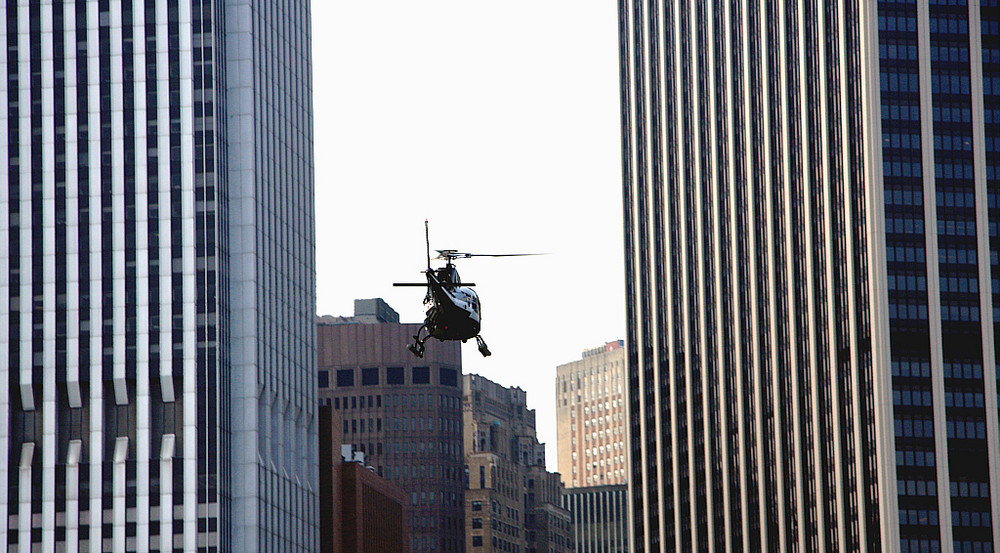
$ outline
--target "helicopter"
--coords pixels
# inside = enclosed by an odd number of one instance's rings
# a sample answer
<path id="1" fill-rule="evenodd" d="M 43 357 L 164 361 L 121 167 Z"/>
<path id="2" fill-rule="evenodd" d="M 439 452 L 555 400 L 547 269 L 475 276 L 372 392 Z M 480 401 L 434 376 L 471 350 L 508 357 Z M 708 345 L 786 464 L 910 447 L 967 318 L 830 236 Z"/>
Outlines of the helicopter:
<path id="1" fill-rule="evenodd" d="M 491 352 L 480 334 L 481 322 L 481 305 L 478 295 L 472 288 L 476 283 L 462 282 L 453 260 L 475 257 L 504 257 L 534 255 L 540 254 L 479 254 L 460 252 L 456 250 L 435 250 L 438 254 L 433 260 L 444 260 L 446 265 L 432 269 L 431 264 L 428 223 L 425 219 L 425 237 L 427 252 L 427 268 L 423 272 L 426 278 L 426 283 L 394 283 L 394 286 L 404 286 L 427 287 L 427 292 L 423 301 L 426 315 L 424 322 L 413 337 L 414 343 L 408 345 L 409 351 L 419 358 L 423 357 L 425 350 L 425 341 L 433 337 L 441 341 L 461 340 L 464 344 L 467 340 L 475 338 L 480 353 L 485 357 L 490 356 Z"/>

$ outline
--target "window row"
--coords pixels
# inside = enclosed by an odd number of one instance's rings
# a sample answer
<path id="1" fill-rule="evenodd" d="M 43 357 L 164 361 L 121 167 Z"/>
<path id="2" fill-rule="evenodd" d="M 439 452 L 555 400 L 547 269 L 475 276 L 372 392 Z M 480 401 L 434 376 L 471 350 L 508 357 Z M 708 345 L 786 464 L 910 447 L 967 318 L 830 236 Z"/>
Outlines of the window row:
<path id="1" fill-rule="evenodd" d="M 382 384 L 393 385 L 418 384 L 431 384 L 431 367 L 410 367 L 410 377 L 407 383 L 406 372 L 403 367 L 388 367 L 384 369 L 373 367 L 357 369 L 336 369 L 336 386 L 340 388 L 353 387 L 359 384 L 363 386 L 373 386 Z M 458 387 L 459 372 L 457 369 L 441 367 L 436 370 L 438 376 L 436 384 L 445 386 Z M 320 370 L 318 374 L 318 384 L 320 388 L 330 388 L 330 371 Z M 360 383 L 357 377 L 360 370 Z"/>
<path id="2" fill-rule="evenodd" d="M 942 321 L 971 322 L 980 321 L 980 311 L 978 306 L 972 306 L 957 304 L 941 304 L 941 317 Z"/>
<path id="3" fill-rule="evenodd" d="M 934 510 L 900 509 L 899 513 L 900 525 L 931 526 L 938 526 L 938 512 Z"/>
<path id="4" fill-rule="evenodd" d="M 969 62 L 969 51 L 968 47 L 952 45 L 936 45 L 931 47 L 930 52 L 932 61 L 953 62 Z"/>
<path id="5" fill-rule="evenodd" d="M 968 95 L 970 92 L 970 78 L 968 74 L 956 73 L 933 73 L 931 80 L 931 89 L 933 94 L 957 94 Z M 986 79 L 984 79 L 984 94 L 987 89 Z M 996 90 L 1000 91 L 1000 87 Z"/>
<path id="6" fill-rule="evenodd" d="M 899 406 L 932 406 L 932 394 L 930 388 L 923 388 L 914 390 L 903 390 L 897 389 L 893 391 L 893 404 Z"/>
<path id="7" fill-rule="evenodd" d="M 917 32 L 917 20 L 915 14 L 912 16 L 904 16 L 898 15 L 884 16 L 880 15 L 878 18 L 878 25 L 879 31 L 896 31 Z"/>
<path id="8" fill-rule="evenodd" d="M 891 103 L 883 101 L 881 112 L 882 120 L 901 121 L 920 121 L 920 110 L 919 105 L 902 104 L 898 103 Z M 997 121 L 1000 122 L 1000 110 L 998 110 Z"/>
<path id="9" fill-rule="evenodd" d="M 899 187 L 887 185 L 884 192 L 884 200 L 887 205 L 904 206 L 923 206 L 923 193 L 922 189 L 914 187 Z"/>
<path id="10" fill-rule="evenodd" d="M 918 320 L 926 320 L 928 317 L 928 309 L 926 303 L 917 303 L 901 301 L 892 301 L 890 298 L 889 307 L 889 319 L 895 319 Z"/>
<path id="11" fill-rule="evenodd" d="M 963 133 L 945 134 L 934 133 L 934 146 L 935 150 L 959 151 L 972 151 L 973 144 L 972 137 Z M 964 166 L 963 173 L 964 175 Z"/>
<path id="12" fill-rule="evenodd" d="M 897 493 L 901 496 L 937 496 L 936 485 L 936 481 L 932 480 L 899 480 L 897 483 Z"/>
<path id="13" fill-rule="evenodd" d="M 980 408 L 984 408 L 984 393 L 981 391 L 945 391 L 945 403 L 946 407 L 959 407 Z"/>
<path id="14" fill-rule="evenodd" d="M 933 422 L 931 419 L 917 418 L 896 418 L 894 421 L 895 437 L 929 438 L 933 437 Z"/>
<path id="15" fill-rule="evenodd" d="M 935 467 L 935 453 L 932 451 L 916 450 L 896 450 L 896 462 L 897 466 L 923 467 Z"/>
<path id="16" fill-rule="evenodd" d="M 935 178 L 940 179 L 974 179 L 974 167 L 971 159 L 967 160 L 946 160 L 936 161 L 934 165 L 935 174 Z"/>
<path id="17" fill-rule="evenodd" d="M 926 277 L 921 275 L 903 274 L 887 274 L 888 285 L 889 291 L 926 291 Z"/>
<path id="18" fill-rule="evenodd" d="M 970 248 L 948 247 L 943 247 L 939 249 L 939 263 L 944 264 L 952 264 L 975 265 L 977 262 L 977 251 L 974 246 Z"/>
<path id="19" fill-rule="evenodd" d="M 982 379 L 982 367 L 981 363 L 975 362 L 969 362 L 953 361 L 944 363 L 944 377 L 958 379 Z"/>
<path id="20" fill-rule="evenodd" d="M 937 207 L 947 207 L 970 208 L 975 207 L 975 191 L 968 190 L 942 189 L 935 192 Z"/>
<path id="21" fill-rule="evenodd" d="M 954 543 L 954 553 L 993 553 L 992 542 L 988 541 L 977 541 L 955 540 Z"/>
<path id="22" fill-rule="evenodd" d="M 897 71 L 882 71 L 880 74 L 880 90 L 883 92 L 906 92 L 919 93 L 919 74 L 915 71 Z"/>
<path id="23" fill-rule="evenodd" d="M 899 161 L 883 160 L 883 174 L 886 176 L 905 177 L 922 178 L 921 165 L 920 161 Z"/>
<path id="24" fill-rule="evenodd" d="M 934 34 L 938 33 L 945 34 L 968 34 L 968 23 L 967 16 L 947 13 L 939 13 L 933 14 L 929 21 L 930 33 Z"/>
<path id="25" fill-rule="evenodd" d="M 964 277 L 942 276 L 939 280 L 941 292 L 958 293 L 978 293 L 978 279 L 975 277 Z"/>
<path id="26" fill-rule="evenodd" d="M 966 105 L 954 105 L 946 103 L 938 103 L 933 108 L 933 120 L 936 122 L 958 122 L 971 123 L 971 108 Z M 997 116 L 1000 117 L 1000 112 Z"/>
<path id="27" fill-rule="evenodd" d="M 393 417 L 385 419 L 385 430 L 400 432 L 422 432 L 435 431 L 447 433 L 456 433 L 460 431 L 460 421 L 438 417 L 438 424 L 434 425 L 434 417 Z M 366 420 L 368 421 L 367 432 L 383 432 L 382 417 L 375 418 L 343 419 L 343 434 L 349 434 L 366 433 Z"/>
<path id="28" fill-rule="evenodd" d="M 887 216 L 885 222 L 885 228 L 887 233 L 904 234 L 924 234 L 924 221 L 922 215 L 909 217 L 900 214 L 893 216 Z"/>
<path id="29" fill-rule="evenodd" d="M 937 224 L 939 236 L 963 236 L 976 237 L 976 221 L 967 219 L 940 219 L 939 217 Z"/>
<path id="30" fill-rule="evenodd" d="M 980 482 L 952 481 L 950 484 L 951 497 L 965 497 L 990 498 L 989 489 L 989 482 Z"/>
<path id="31" fill-rule="evenodd" d="M 950 419 L 946 421 L 947 434 L 948 438 L 961 439 L 986 439 L 986 424 L 985 420 L 966 419 Z"/>
<path id="32" fill-rule="evenodd" d="M 921 246 L 890 246 L 886 248 L 887 262 L 900 262 L 925 263 L 925 249 Z"/>
<path id="33" fill-rule="evenodd" d="M 893 132 L 883 131 L 883 148 L 911 149 L 918 150 L 921 146 L 920 136 L 919 132 Z"/>
<path id="34" fill-rule="evenodd" d="M 321 404 L 332 406 L 335 410 L 364 409 L 381 408 L 383 395 L 375 395 L 368 395 L 327 398 L 320 398 Z M 385 394 L 385 407 L 414 408 L 431 408 L 435 406 L 435 394 Z M 441 394 L 437 396 L 437 408 L 461 409 L 460 397 Z"/>
<path id="35" fill-rule="evenodd" d="M 900 547 L 901 553 L 940 553 L 940 542 L 936 539 L 924 539 L 901 539 L 900 541 L 901 549 Z"/>
<path id="36" fill-rule="evenodd" d="M 880 58 L 890 60 L 918 60 L 918 51 L 917 44 L 913 41 L 905 41 L 901 43 L 896 43 L 885 41 L 880 41 L 879 46 L 879 54 Z"/>
<path id="37" fill-rule="evenodd" d="M 991 518 L 989 512 L 973 511 L 958 511 L 952 510 L 952 522 L 953 526 L 968 527 L 987 527 L 991 526 Z"/>

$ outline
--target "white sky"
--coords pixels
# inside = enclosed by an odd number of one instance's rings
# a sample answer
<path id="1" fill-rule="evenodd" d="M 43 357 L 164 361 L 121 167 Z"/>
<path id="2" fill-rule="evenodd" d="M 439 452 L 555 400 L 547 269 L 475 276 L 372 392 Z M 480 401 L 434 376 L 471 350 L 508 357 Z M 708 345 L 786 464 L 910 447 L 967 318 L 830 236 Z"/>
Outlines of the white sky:
<path id="1" fill-rule="evenodd" d="M 423 220 L 429 218 L 431 248 L 488 253 L 549 252 L 548 256 L 511 259 L 480 258 L 458 262 L 463 280 L 475 282 L 483 305 L 483 336 L 494 355 L 483 360 L 472 341 L 463 346 L 463 371 L 527 390 L 529 407 L 536 409 L 540 440 L 546 442 L 548 469 L 556 468 L 554 378 L 556 365 L 580 358 L 581 351 L 624 336 L 624 311 L 616 3 L 607 1 L 529 0 L 490 2 L 482 0 L 318 0 L 313 3 L 313 34 L 317 241 L 317 309 L 319 314 L 352 315 L 354 298 L 383 297 L 406 322 L 422 321 L 421 289 L 391 287 L 397 281 L 420 281 L 425 264 Z"/>

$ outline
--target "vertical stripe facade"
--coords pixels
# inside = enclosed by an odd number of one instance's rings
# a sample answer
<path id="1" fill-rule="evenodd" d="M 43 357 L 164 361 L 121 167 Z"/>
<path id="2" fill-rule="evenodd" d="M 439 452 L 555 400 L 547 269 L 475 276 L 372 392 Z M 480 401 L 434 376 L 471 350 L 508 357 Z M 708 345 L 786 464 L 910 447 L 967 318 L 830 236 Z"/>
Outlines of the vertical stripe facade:
<path id="1" fill-rule="evenodd" d="M 633 478 L 629 493 L 634 551 L 879 551 L 969 553 L 994 551 L 1000 524 L 1000 438 L 997 354 L 1000 290 L 997 172 L 1000 129 L 1000 7 L 994 2 L 888 0 L 875 2 L 637 0 L 620 4 L 628 344 Z"/>
<path id="2" fill-rule="evenodd" d="M 629 546 L 627 484 L 588 487 L 568 488 L 562 493 L 561 506 L 570 513 L 573 522 L 574 548 L 575 553 L 626 553 L 630 551 Z"/>
<path id="3" fill-rule="evenodd" d="M 851 1 L 632 0 L 619 3 L 625 217 L 630 422 L 632 474 L 629 494 L 633 551 L 875 551 L 899 546 L 898 529 L 882 523 L 896 518 L 896 469 L 891 441 L 893 422 L 881 151 L 880 132 L 877 65 L 871 55 L 879 47 L 874 5 Z"/>
<path id="4" fill-rule="evenodd" d="M 314 363 L 311 109 L 308 5 L 300 2 L 279 2 L 284 14 L 262 14 L 281 22 L 280 30 L 242 42 L 230 38 L 244 22 L 232 2 L 205 0 L 10 0 L 3 5 L 3 95 L 7 108 L 0 145 L 9 161 L 0 186 L 0 270 L 0 458 L 0 541 L 19 551 L 204 551 L 313 550 L 317 544 L 315 442 L 312 378 Z M 261 441 L 235 443 L 234 421 L 262 408 L 260 401 L 237 397 L 231 383 L 248 380 L 284 399 Z M 268 469 L 277 474 L 266 490 L 252 486 L 263 507 L 234 520 L 234 459 L 238 448 L 254 448 L 254 480 Z M 270 79 L 294 91 L 290 99 L 264 105 L 269 96 L 253 93 L 272 85 L 262 78 L 240 94 L 226 88 L 233 41 L 246 51 L 247 78 L 267 59 Z M 234 279 L 229 236 L 248 213 L 255 214 L 270 242 L 255 241 L 256 259 L 240 258 L 243 271 L 253 271 L 254 288 Z M 232 170 L 228 153 L 248 130 L 269 150 L 240 150 L 238 157 L 260 167 L 255 174 Z M 249 370 L 232 353 L 250 348 L 270 352 Z M 233 317 L 253 309 L 252 332 L 234 333 Z M 237 546 L 240 525 L 253 518 L 252 546 Z M 257 369 L 265 363 L 274 375 L 266 386 Z M 233 197 L 252 197 L 257 205 L 231 203 Z M 244 121 L 228 118 L 230 112 L 249 114 Z"/>

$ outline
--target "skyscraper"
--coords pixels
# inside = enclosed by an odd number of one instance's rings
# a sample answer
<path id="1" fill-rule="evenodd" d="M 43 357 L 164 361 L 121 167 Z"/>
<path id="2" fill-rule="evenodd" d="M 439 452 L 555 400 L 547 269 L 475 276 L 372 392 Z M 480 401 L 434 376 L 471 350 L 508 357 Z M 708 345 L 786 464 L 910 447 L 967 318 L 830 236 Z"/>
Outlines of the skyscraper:
<path id="1" fill-rule="evenodd" d="M 622 339 L 583 351 L 581 359 L 557 366 L 556 379 L 556 406 L 558 467 L 568 487 L 620 484 L 626 483 L 629 470 L 627 464 L 627 431 L 625 401 L 625 352 Z"/>
<path id="2" fill-rule="evenodd" d="M 631 413 L 631 505 L 635 551 L 993 551 L 1000 531 L 1000 495 L 996 331 L 1000 329 L 1000 158 L 996 145 L 1000 129 L 1000 19 L 996 2 L 836 1 L 712 2 L 619 2 L 625 204 L 628 384 Z"/>
<path id="3" fill-rule="evenodd" d="M 20 551 L 314 551 L 318 542 L 316 453 L 310 27 L 309 2 L 57 0 L 4 2 L 0 31 L 5 50 L 0 69 L 6 80 L 0 91 L 8 112 L 0 120 L 0 142 L 7 165 L 0 183 L 0 478 L 0 541 Z"/>
<path id="4" fill-rule="evenodd" d="M 461 553 L 464 544 L 463 517 L 465 478 L 462 448 L 462 364 L 460 342 L 429 341 L 425 358 L 417 359 L 405 348 L 421 324 L 400 324 L 398 314 L 381 299 L 355 300 L 355 317 L 323 316 L 317 322 L 318 369 L 317 378 L 319 403 L 332 408 L 329 440 L 335 444 L 349 444 L 365 455 L 365 461 L 381 475 L 404 491 L 408 499 L 409 551 L 416 553 Z"/>

